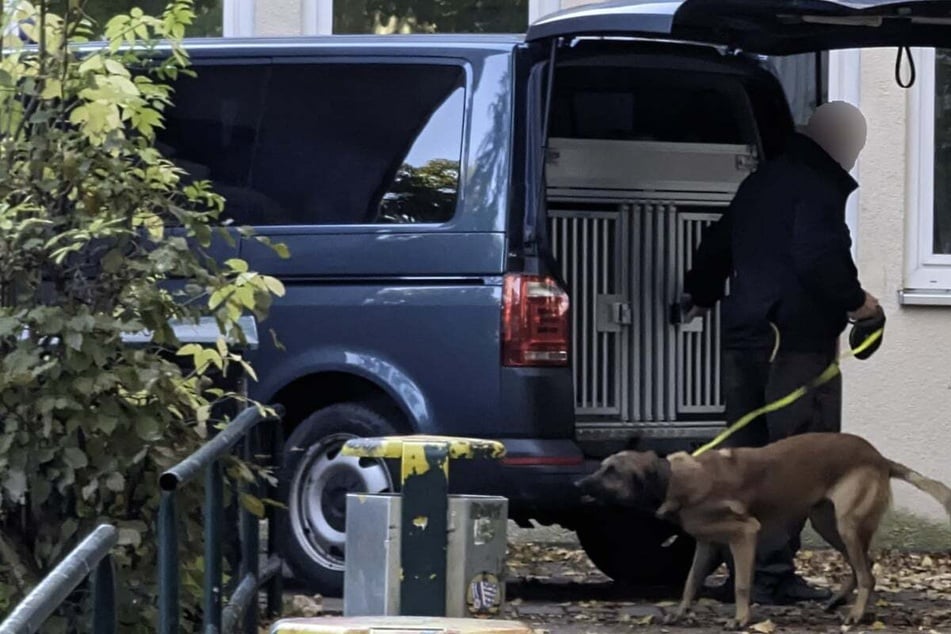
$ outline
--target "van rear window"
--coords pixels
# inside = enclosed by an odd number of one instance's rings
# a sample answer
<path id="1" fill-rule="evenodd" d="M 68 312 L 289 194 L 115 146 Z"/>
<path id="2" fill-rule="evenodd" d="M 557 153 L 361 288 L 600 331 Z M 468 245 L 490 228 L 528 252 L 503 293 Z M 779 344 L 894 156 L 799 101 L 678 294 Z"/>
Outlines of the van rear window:
<path id="1" fill-rule="evenodd" d="M 452 218 L 456 208 L 462 144 L 465 74 L 460 66 L 439 64 L 337 63 L 275 64 L 198 65 L 196 78 L 182 78 L 175 84 L 174 109 L 168 113 L 165 130 L 159 135 L 160 147 L 193 177 L 212 180 L 217 191 L 226 197 L 226 214 L 238 224 L 267 225 L 374 224 L 383 223 L 442 223 Z"/>
<path id="2" fill-rule="evenodd" d="M 555 77 L 551 129 L 551 135 L 556 137 L 670 142 L 675 143 L 756 144 L 750 109 L 742 85 L 732 78 L 668 70 L 644 69 L 624 67 L 570 66 L 557 69 Z"/>

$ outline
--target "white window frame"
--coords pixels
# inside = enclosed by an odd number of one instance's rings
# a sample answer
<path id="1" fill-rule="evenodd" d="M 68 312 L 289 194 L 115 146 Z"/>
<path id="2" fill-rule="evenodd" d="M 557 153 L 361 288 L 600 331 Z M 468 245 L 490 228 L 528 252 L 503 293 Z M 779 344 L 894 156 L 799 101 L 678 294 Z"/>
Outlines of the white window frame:
<path id="1" fill-rule="evenodd" d="M 905 304 L 951 304 L 951 254 L 937 254 L 933 253 L 934 209 L 935 88 L 935 50 L 931 48 L 916 48 L 911 51 L 917 70 L 917 80 L 908 95 L 908 124 L 907 207 L 905 233 L 905 253 L 904 288 L 900 294 L 900 301 Z"/>
<path id="2" fill-rule="evenodd" d="M 226 37 L 249 37 L 254 35 L 254 8 L 256 0 L 223 0 L 223 35 Z"/>

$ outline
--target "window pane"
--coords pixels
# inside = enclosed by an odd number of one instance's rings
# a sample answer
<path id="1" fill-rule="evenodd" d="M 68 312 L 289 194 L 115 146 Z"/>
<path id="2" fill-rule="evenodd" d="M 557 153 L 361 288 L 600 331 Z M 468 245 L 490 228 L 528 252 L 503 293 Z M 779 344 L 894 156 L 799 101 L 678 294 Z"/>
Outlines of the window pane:
<path id="1" fill-rule="evenodd" d="M 227 198 L 226 216 L 234 219 L 240 224 L 265 213 L 273 205 L 250 187 L 250 169 L 257 141 L 257 129 L 264 106 L 268 68 L 264 65 L 201 66 L 196 66 L 197 77 L 182 77 L 175 83 L 174 106 L 166 115 L 165 128 L 158 133 L 157 145 L 163 154 L 187 172 L 195 180 L 211 180 L 216 191 Z"/>
<path id="2" fill-rule="evenodd" d="M 442 104 L 432 116 L 402 163 L 392 183 L 380 202 L 378 222 L 387 223 L 435 223 L 448 221 L 453 215 L 458 197 L 459 161 L 461 150 L 461 132 L 464 108 L 464 89 L 460 85 Z"/>
<path id="3" fill-rule="evenodd" d="M 936 52 L 935 103 L 934 182 L 934 228 L 933 245 L 934 253 L 951 254 L 951 181 L 951 106 L 951 50 L 939 48 Z"/>
<path id="4" fill-rule="evenodd" d="M 389 223 L 439 223 L 451 219 L 456 208 L 464 110 L 464 70 L 452 65 L 341 64 L 303 65 L 198 66 L 198 78 L 182 78 L 175 84 L 175 108 L 167 114 L 166 127 L 159 135 L 159 149 L 196 179 L 212 180 L 214 189 L 226 197 L 225 215 L 241 225 L 295 225 Z"/>
<path id="5" fill-rule="evenodd" d="M 338 33 L 369 33 L 382 34 L 405 33 L 441 33 L 464 32 L 493 33 L 520 33 L 526 31 L 528 18 L 528 0 L 333 0 L 333 32 Z"/>
<path id="6" fill-rule="evenodd" d="M 745 93 L 739 82 L 730 78 L 667 70 L 641 69 L 624 66 L 568 66 L 557 70 L 553 99 L 554 103 L 551 125 L 551 135 L 557 137 L 646 141 L 739 144 L 755 143 L 754 130 L 741 115 L 747 110 Z"/>
<path id="7" fill-rule="evenodd" d="M 444 222 L 454 214 L 461 145 L 463 69 L 451 65 L 327 64 L 310 66 L 274 65 L 268 91 L 268 101 L 251 170 L 251 187 L 276 204 L 258 222 L 262 224 L 355 224 L 385 222 Z"/>
<path id="8" fill-rule="evenodd" d="M 87 0 L 81 4 L 86 14 L 96 22 L 97 30 L 101 33 L 110 18 L 120 13 L 128 13 L 133 7 L 140 7 L 147 15 L 160 16 L 168 5 L 168 0 Z M 222 7 L 224 0 L 194 0 L 196 19 L 186 30 L 186 37 L 215 36 L 221 36 L 223 31 L 223 16 Z"/>

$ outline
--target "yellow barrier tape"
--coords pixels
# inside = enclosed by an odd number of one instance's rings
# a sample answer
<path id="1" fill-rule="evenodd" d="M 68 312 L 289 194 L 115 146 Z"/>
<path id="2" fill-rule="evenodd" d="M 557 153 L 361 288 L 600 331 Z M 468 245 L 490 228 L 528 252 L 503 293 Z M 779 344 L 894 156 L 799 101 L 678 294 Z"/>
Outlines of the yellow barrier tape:
<path id="1" fill-rule="evenodd" d="M 719 445 L 727 438 L 760 416 L 786 407 L 814 389 L 829 381 L 840 373 L 839 362 L 843 359 L 860 353 L 869 347 L 883 335 L 883 327 L 874 332 L 855 348 L 847 350 L 835 360 L 817 377 L 812 381 L 798 388 L 789 394 L 768 404 L 754 410 L 743 416 L 708 443 L 695 450 L 692 455 L 697 456 Z"/>

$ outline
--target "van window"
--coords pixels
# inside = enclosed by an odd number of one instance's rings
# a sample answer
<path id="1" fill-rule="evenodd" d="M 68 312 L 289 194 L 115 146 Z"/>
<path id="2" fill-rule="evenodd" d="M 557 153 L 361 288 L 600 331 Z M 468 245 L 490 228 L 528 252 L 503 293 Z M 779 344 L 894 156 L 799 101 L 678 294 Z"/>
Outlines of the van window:
<path id="1" fill-rule="evenodd" d="M 741 84 L 730 78 L 675 71 L 618 67 L 577 66 L 561 68 L 555 75 L 551 135 L 556 137 L 685 143 L 738 144 L 755 144 L 755 133 L 748 121 L 749 107 Z"/>
<path id="2" fill-rule="evenodd" d="M 427 64 L 328 64 L 198 67 L 198 77 L 181 79 L 176 86 L 175 107 L 160 141 L 172 148 L 172 157 L 196 177 L 209 178 L 227 199 L 226 214 L 240 225 L 302 225 L 403 223 L 442 223 L 454 216 L 458 194 L 464 107 L 464 71 L 460 66 Z"/>
<path id="3" fill-rule="evenodd" d="M 260 65 L 234 65 L 196 68 L 198 78 L 181 77 L 174 85 L 173 108 L 166 113 L 163 129 L 159 131 L 156 145 L 163 154 L 186 172 L 186 179 L 211 180 L 215 190 L 227 199 L 227 212 L 230 217 L 244 220 L 267 206 L 250 187 L 250 168 L 257 142 L 257 130 L 266 95 L 268 66 Z"/>

